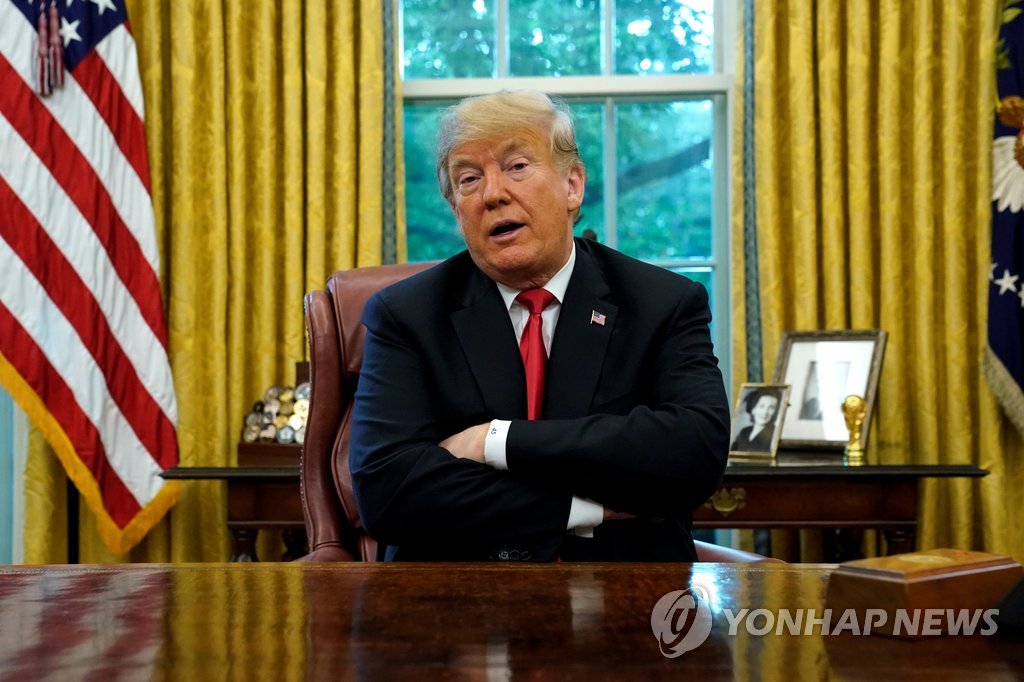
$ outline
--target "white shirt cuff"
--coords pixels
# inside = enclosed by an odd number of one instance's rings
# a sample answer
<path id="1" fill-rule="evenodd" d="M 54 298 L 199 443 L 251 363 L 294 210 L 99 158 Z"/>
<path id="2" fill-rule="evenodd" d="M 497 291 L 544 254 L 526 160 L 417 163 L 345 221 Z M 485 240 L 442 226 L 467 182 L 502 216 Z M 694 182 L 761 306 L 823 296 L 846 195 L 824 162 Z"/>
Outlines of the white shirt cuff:
<path id="1" fill-rule="evenodd" d="M 498 470 L 508 470 L 506 454 L 506 441 L 511 421 L 494 419 L 490 422 L 484 444 L 484 463 Z"/>
<path id="2" fill-rule="evenodd" d="M 567 526 L 567 530 L 578 536 L 585 537 L 593 537 L 595 527 L 602 523 L 604 515 L 604 506 L 587 499 L 573 496 Z"/>

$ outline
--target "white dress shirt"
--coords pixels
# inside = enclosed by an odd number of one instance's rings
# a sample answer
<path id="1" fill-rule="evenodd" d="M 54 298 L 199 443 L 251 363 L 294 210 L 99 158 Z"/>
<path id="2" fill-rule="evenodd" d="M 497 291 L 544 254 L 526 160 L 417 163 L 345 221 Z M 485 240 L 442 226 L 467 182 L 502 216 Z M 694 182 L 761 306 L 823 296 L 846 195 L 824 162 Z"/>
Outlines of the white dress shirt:
<path id="1" fill-rule="evenodd" d="M 576 250 L 574 245 L 567 262 L 543 287 L 556 298 L 541 314 L 542 324 L 542 334 L 546 352 L 550 356 L 551 346 L 561 307 L 572 273 L 576 257 Z M 603 521 L 604 509 L 602 505 L 586 499 L 573 496 L 566 529 L 579 536 L 592 537 L 594 528 Z M 485 440 L 484 451 L 485 463 L 499 470 L 507 470 L 506 443 L 510 420 L 491 420 Z M 510 316 L 518 345 L 530 313 L 516 298 L 521 291 L 502 284 L 496 283 Z"/>

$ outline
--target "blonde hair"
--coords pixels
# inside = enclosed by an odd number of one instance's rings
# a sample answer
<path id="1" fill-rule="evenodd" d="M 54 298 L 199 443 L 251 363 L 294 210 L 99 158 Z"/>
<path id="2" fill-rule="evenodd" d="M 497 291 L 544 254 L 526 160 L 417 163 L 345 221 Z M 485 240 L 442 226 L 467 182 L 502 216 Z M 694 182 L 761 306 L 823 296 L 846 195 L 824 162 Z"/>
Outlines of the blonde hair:
<path id="1" fill-rule="evenodd" d="M 454 148 L 467 142 L 509 136 L 513 132 L 527 129 L 542 132 L 549 136 L 551 157 L 557 171 L 563 175 L 576 166 L 585 174 L 585 168 L 576 143 L 573 119 L 569 107 L 562 100 L 534 90 L 502 90 L 496 93 L 467 98 L 444 111 L 439 125 L 436 173 L 441 193 L 454 208 L 454 192 L 448 170 L 448 159 Z"/>

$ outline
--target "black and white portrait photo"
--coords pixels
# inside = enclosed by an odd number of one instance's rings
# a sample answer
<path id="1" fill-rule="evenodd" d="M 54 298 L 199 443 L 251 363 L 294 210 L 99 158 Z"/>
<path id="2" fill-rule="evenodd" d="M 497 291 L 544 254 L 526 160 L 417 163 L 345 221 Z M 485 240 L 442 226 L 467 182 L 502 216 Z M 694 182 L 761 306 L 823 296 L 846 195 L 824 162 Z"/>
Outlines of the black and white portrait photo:
<path id="1" fill-rule="evenodd" d="M 773 457 L 778 443 L 784 414 L 789 400 L 790 386 L 782 384 L 743 384 L 737 402 L 734 414 L 730 456 L 734 454 L 768 458 Z"/>

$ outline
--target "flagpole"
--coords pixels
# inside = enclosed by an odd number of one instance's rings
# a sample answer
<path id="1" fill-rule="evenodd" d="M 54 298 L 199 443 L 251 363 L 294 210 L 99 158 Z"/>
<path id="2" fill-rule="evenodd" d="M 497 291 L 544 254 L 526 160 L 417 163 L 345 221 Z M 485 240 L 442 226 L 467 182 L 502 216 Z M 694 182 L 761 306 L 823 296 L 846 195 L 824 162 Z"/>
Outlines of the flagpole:
<path id="1" fill-rule="evenodd" d="M 67 482 L 67 564 L 79 564 L 79 494 L 77 489 L 72 480 L 68 477 Z"/>

